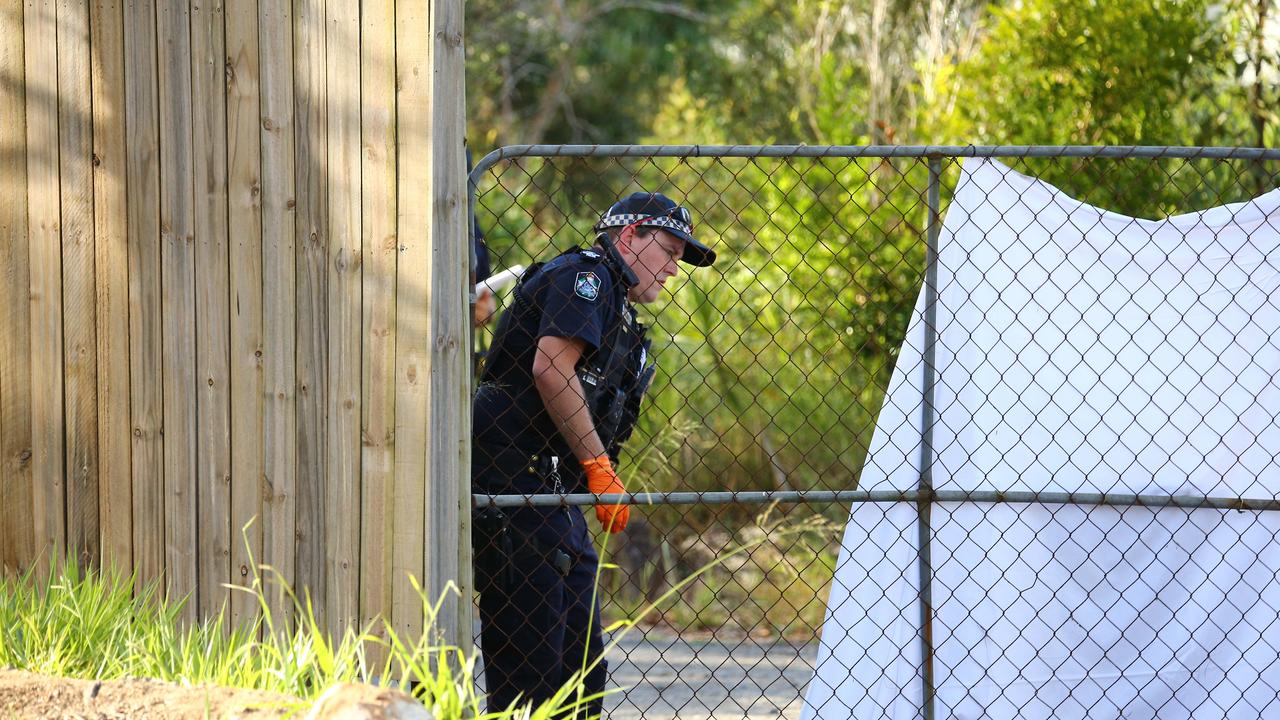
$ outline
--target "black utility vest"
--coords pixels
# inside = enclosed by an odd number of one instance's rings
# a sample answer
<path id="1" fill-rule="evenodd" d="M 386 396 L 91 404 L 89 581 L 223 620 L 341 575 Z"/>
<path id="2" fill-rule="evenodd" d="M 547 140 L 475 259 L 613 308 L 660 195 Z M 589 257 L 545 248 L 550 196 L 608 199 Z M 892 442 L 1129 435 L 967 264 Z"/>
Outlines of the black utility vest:
<path id="1" fill-rule="evenodd" d="M 611 274 L 609 297 L 599 299 L 605 304 L 606 318 L 599 347 L 588 350 L 578 362 L 577 372 L 596 431 L 610 456 L 616 461 L 622 445 L 632 434 L 642 400 L 656 369 L 649 357 L 650 342 L 646 337 L 646 327 L 638 321 L 634 310 L 626 301 L 627 288 L 616 268 L 595 251 L 575 249 L 564 254 L 576 254 L 599 270 Z M 509 370 L 503 368 L 518 358 L 523 362 L 532 356 L 523 345 L 537 340 L 532 331 L 540 326 L 543 312 L 530 288 L 537 286 L 544 263 L 536 263 L 524 272 L 515 289 L 511 308 L 499 324 L 488 354 L 489 359 L 481 376 L 481 388 L 476 402 L 493 402 L 493 398 L 485 396 L 487 385 L 500 388 Z M 544 440 L 553 454 L 567 454 L 567 445 L 561 437 Z M 508 388 L 504 394 L 519 394 L 526 391 L 536 394 L 535 388 Z M 531 450 L 523 438 L 512 437 L 513 445 Z M 547 429 L 528 428 L 528 432 L 537 435 L 549 433 Z M 541 418 L 550 427 L 544 408 L 539 407 Z M 540 445 L 537 438 L 527 438 Z"/>

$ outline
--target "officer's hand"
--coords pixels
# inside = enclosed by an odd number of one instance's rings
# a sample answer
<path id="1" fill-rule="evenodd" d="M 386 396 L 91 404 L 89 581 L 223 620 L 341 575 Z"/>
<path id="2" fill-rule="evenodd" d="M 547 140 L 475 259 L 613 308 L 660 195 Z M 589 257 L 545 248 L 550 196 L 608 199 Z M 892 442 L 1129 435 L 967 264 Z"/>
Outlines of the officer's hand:
<path id="1" fill-rule="evenodd" d="M 585 472 L 589 491 L 596 495 L 625 493 L 624 487 L 611 463 L 609 455 L 603 455 L 598 457 L 581 462 Z M 604 528 L 611 533 L 617 533 L 623 530 L 629 521 L 630 507 L 626 505 L 605 505 L 597 504 L 595 508 L 597 517 Z"/>
<path id="2" fill-rule="evenodd" d="M 492 292 L 487 290 L 482 290 L 476 299 L 473 317 L 473 326 L 480 327 L 487 325 L 492 319 L 496 310 L 496 301 Z"/>

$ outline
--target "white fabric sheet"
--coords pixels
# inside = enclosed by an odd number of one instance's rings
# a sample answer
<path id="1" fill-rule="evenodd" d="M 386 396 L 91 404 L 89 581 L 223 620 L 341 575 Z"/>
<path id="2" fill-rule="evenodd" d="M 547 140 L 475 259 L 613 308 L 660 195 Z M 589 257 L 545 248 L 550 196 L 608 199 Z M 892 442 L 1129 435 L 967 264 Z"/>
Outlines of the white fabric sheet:
<path id="1" fill-rule="evenodd" d="M 1154 222 L 1094 208 L 991 160 L 967 159 L 939 238 L 935 489 L 1152 493 L 1274 498 L 1280 488 L 1280 193 Z M 932 538 L 936 704 L 938 718 L 1280 718 L 1280 513 L 971 503 L 934 505 Z M 831 590 L 817 663 L 802 717 L 808 720 L 922 717 L 917 517 L 913 503 L 854 505 Z M 919 484 L 924 293 L 920 293 L 884 404 L 859 489 L 914 490 Z"/>

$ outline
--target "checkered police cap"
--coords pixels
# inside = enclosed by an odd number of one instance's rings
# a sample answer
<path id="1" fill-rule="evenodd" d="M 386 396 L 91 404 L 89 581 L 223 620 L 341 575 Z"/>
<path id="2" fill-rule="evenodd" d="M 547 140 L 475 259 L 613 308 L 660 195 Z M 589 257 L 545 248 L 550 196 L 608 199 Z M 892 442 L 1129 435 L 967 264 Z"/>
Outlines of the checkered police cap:
<path id="1" fill-rule="evenodd" d="M 601 218 L 594 227 L 597 231 L 612 227 L 623 227 L 631 225 L 662 228 L 685 241 L 685 249 L 681 259 L 685 263 L 696 266 L 710 266 L 717 256 L 713 250 L 694 239 L 692 218 L 688 210 L 661 193 L 637 192 L 615 203 Z"/>

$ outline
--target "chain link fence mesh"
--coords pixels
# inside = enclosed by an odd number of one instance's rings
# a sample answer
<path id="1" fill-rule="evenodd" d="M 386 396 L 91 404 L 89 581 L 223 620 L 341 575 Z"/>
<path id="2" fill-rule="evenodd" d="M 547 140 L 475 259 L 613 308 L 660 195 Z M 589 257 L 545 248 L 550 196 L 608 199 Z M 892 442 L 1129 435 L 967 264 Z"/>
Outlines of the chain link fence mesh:
<path id="1" fill-rule="evenodd" d="M 621 453 L 620 476 L 635 498 L 628 530 L 616 536 L 603 535 L 588 506 L 585 516 L 603 567 L 594 586 L 604 630 L 611 694 L 603 703 L 612 718 L 798 717 L 814 660 L 851 500 L 888 512 L 888 500 L 934 502 L 941 496 L 860 492 L 858 481 L 931 254 L 930 245 L 954 192 L 963 155 L 997 156 L 1018 172 L 1046 181 L 1080 201 L 1130 216 L 1154 219 L 1252 198 L 1276 186 L 1277 154 L 1226 149 L 1146 148 L 679 148 L 546 146 L 502 149 L 482 160 L 472 174 L 474 211 L 495 271 L 550 259 L 566 249 L 591 246 L 594 223 L 614 201 L 634 191 L 662 191 L 693 212 L 695 236 L 720 254 L 711 269 L 680 268 L 658 302 L 636 306 L 650 336 L 657 370 L 634 433 Z M 494 497 L 478 488 L 475 507 L 536 510 L 544 520 L 593 502 L 573 471 L 574 458 L 561 459 L 563 486 L 553 487 L 534 453 L 522 471 L 514 460 L 477 451 L 472 463 L 509 475 L 526 472 L 540 490 Z M 551 656 L 528 644 L 563 640 L 523 636 L 498 649 L 492 637 L 480 638 L 486 656 L 501 652 L 524 656 L 532 673 Z M 521 540 L 537 552 L 509 564 L 507 571 L 532 577 L 563 524 Z M 556 612 L 535 598 L 542 585 L 516 581 L 503 611 Z M 1014 502 L 1143 504 L 1138 497 L 1009 497 Z M 492 323 L 475 331 L 480 364 L 494 336 Z M 476 535 L 477 558 L 493 551 L 494 535 Z M 1262 497 L 1250 512 L 1273 512 L 1276 498 Z M 512 304 L 512 290 L 498 292 L 499 313 Z M 902 463 L 915 462 L 919 447 L 903 450 Z M 1182 498 L 1187 507 L 1210 505 L 1206 498 Z M 857 562 L 875 564 L 870 548 Z M 1015 503 L 1016 508 L 1066 506 Z M 1219 507 L 1242 507 L 1229 497 Z"/>

